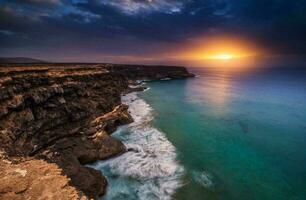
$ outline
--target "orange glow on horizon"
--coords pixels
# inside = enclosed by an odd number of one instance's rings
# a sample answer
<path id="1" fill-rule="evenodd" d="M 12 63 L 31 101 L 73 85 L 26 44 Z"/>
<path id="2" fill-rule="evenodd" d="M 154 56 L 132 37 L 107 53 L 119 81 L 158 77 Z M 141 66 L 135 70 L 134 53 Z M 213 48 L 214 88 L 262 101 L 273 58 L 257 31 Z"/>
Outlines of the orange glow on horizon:
<path id="1" fill-rule="evenodd" d="M 195 39 L 188 42 L 188 44 L 183 45 L 184 47 L 182 51 L 176 52 L 174 58 L 178 60 L 186 61 L 207 67 L 230 68 L 246 68 L 252 65 L 254 61 L 262 52 L 252 43 L 248 41 L 241 39 L 225 37 L 210 37 L 212 38 L 199 39 Z"/>
<path id="2" fill-rule="evenodd" d="M 235 57 L 234 55 L 227 53 L 222 53 L 224 54 L 219 54 L 208 56 L 207 55 L 207 59 L 220 60 L 227 60 L 234 59 Z"/>
<path id="3" fill-rule="evenodd" d="M 187 52 L 183 52 L 181 56 L 186 58 L 198 60 L 212 59 L 229 60 L 227 59 L 242 58 L 247 57 L 254 56 L 258 53 L 252 45 L 245 41 L 240 40 L 236 39 L 222 38 L 209 38 L 203 41 L 199 40 L 194 40 L 194 42 L 187 47 Z"/>
<path id="4" fill-rule="evenodd" d="M 244 39 L 229 37 L 207 37 L 203 38 L 189 39 L 187 43 L 166 44 L 166 46 L 161 46 L 161 49 L 166 48 L 160 52 L 142 55 L 129 54 L 125 55 L 100 55 L 108 62 L 112 62 L 134 64 L 143 64 L 166 65 L 181 65 L 195 67 L 203 67 L 210 68 L 213 70 L 218 69 L 225 71 L 238 71 L 236 72 L 246 71 L 256 66 L 255 64 L 259 62 L 261 58 L 269 55 L 253 43 Z"/>

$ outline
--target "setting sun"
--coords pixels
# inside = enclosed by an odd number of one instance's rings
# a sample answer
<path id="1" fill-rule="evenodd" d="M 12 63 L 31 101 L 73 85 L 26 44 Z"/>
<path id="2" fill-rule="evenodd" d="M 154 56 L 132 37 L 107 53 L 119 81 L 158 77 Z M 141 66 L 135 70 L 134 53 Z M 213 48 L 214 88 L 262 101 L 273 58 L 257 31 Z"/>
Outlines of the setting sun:
<path id="1" fill-rule="evenodd" d="M 220 60 L 229 60 L 234 58 L 235 57 L 231 54 L 218 54 L 216 55 L 212 55 L 207 57 L 207 59 Z"/>
<path id="2" fill-rule="evenodd" d="M 214 68 L 230 70 L 235 69 L 242 70 L 246 70 L 253 66 L 254 62 L 258 60 L 259 56 L 263 54 L 262 50 L 251 41 L 242 38 L 232 37 L 228 37 L 224 36 L 222 37 L 212 37 L 198 38 L 188 41 L 179 51 L 175 50 L 173 58 L 178 60 L 187 61 L 194 66 L 200 66 L 208 68 Z"/>

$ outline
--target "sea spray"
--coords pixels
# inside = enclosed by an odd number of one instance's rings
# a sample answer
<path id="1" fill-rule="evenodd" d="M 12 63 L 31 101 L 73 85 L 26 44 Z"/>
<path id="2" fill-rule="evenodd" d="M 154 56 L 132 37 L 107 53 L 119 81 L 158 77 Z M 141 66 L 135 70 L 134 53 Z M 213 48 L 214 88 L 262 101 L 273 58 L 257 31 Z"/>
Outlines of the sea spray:
<path id="1" fill-rule="evenodd" d="M 171 199 L 171 196 L 182 184 L 181 180 L 184 173 L 183 167 L 178 164 L 176 160 L 176 151 L 174 147 L 167 139 L 163 133 L 151 125 L 153 118 L 153 110 L 146 102 L 138 97 L 136 93 L 131 93 L 122 97 L 122 103 L 129 105 L 129 110 L 134 120 L 134 122 L 126 126 L 120 127 L 117 132 L 112 135 L 118 138 L 126 145 L 128 152 L 120 156 L 110 160 L 97 162 L 91 165 L 93 168 L 101 170 L 108 179 L 109 183 L 108 191 L 106 195 L 103 199 L 137 199 L 152 200 L 159 199 L 164 200 Z"/>

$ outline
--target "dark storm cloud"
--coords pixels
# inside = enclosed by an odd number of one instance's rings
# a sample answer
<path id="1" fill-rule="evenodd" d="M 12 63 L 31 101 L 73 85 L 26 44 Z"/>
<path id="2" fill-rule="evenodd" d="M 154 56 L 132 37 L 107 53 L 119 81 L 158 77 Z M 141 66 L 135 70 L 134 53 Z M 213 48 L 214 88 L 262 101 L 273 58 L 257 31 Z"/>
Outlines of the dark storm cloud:
<path id="1" fill-rule="evenodd" d="M 43 57 L 67 53 L 85 55 L 89 54 L 94 55 L 103 54 L 118 55 L 122 54 L 129 55 L 157 53 L 172 44 L 183 42 L 192 38 L 201 36 L 229 34 L 249 38 L 278 53 L 306 54 L 306 0 L 289 1 L 283 0 L 153 0 L 4 0 L 0 1 L 0 54 L 7 55 L 18 55 L 24 52 L 35 55 L 36 54 Z"/>
<path id="2" fill-rule="evenodd" d="M 110 6 L 118 9 L 122 12 L 128 15 L 135 15 L 140 13 L 144 13 L 161 12 L 170 14 L 179 13 L 182 9 L 184 6 L 184 4 L 188 2 L 188 0 L 184 1 L 172 0 L 115 0 L 111 1 L 107 0 L 101 0 L 100 3 L 102 5 Z"/>
<path id="3" fill-rule="evenodd" d="M 22 4 L 38 5 L 42 5 L 45 6 L 43 5 L 49 6 L 58 5 L 62 2 L 59 0 L 13 0 L 10 2 L 14 2 Z"/>
<path id="4" fill-rule="evenodd" d="M 264 0 L 238 0 L 231 4 L 231 12 L 234 20 L 228 24 L 229 27 L 238 32 L 244 33 L 257 39 L 263 43 L 267 44 L 284 53 L 301 53 L 305 54 L 306 50 L 306 12 L 305 14 L 306 6 L 306 1 L 304 0 L 289 1 L 283 0 L 272 0 L 268 1 Z"/>

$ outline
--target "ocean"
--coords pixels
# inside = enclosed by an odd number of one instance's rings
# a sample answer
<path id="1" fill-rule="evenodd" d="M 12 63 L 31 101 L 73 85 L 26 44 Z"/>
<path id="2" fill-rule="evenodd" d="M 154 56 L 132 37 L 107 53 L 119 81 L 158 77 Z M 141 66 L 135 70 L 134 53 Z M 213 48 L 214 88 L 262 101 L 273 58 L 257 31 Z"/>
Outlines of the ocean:
<path id="1" fill-rule="evenodd" d="M 135 121 L 131 124 L 119 128 L 113 135 L 123 141 L 129 151 L 121 156 L 109 160 L 96 162 L 90 166 L 100 170 L 107 177 L 109 184 L 108 192 L 103 199 L 153 200 L 158 199 L 164 200 L 171 199 L 183 200 L 220 199 L 232 200 L 241 199 L 249 200 L 253 199 L 286 200 L 299 200 L 306 199 L 306 70 L 297 68 L 280 68 L 251 70 L 242 73 L 216 70 L 208 70 L 204 68 L 190 68 L 189 70 L 198 76 L 190 79 L 145 82 L 149 88 L 146 92 L 128 94 L 122 97 L 122 101 L 130 106 L 130 111 Z"/>

